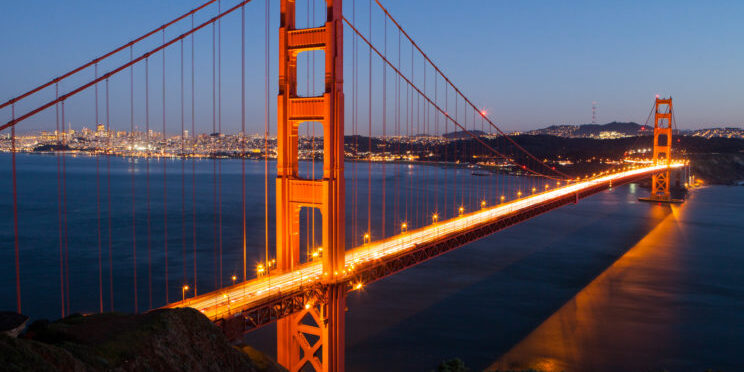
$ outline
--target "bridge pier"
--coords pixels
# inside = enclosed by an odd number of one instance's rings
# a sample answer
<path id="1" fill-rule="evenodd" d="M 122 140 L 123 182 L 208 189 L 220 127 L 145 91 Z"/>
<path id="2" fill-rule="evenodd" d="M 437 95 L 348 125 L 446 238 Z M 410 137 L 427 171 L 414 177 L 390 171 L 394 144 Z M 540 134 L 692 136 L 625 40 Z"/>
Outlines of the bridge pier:
<path id="1" fill-rule="evenodd" d="M 342 284 L 328 286 L 325 292 L 325 298 L 320 299 L 316 302 L 306 304 L 305 309 L 288 317 L 278 320 L 277 325 L 277 338 L 278 342 L 277 355 L 277 361 L 291 371 L 301 371 L 306 366 L 310 366 L 317 371 L 340 372 L 344 370 L 344 357 L 345 307 L 346 285 Z"/>

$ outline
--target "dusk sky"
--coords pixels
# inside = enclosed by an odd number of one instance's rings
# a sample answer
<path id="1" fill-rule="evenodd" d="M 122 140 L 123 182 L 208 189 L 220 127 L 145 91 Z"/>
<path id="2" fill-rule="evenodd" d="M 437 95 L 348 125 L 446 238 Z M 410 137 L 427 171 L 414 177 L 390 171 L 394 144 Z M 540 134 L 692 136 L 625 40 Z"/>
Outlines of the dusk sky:
<path id="1" fill-rule="evenodd" d="M 473 0 L 463 1 L 423 0 L 387 1 L 382 2 L 458 86 L 478 104 L 488 109 L 489 116 L 506 130 L 534 129 L 553 124 L 591 122 L 592 100 L 598 103 L 598 121 L 645 121 L 655 95 L 673 96 L 679 128 L 744 125 L 744 47 L 744 1 L 701 2 L 697 1 L 556 1 L 552 2 Z M 0 12 L 1 48 L 0 100 L 4 101 L 93 58 L 193 8 L 203 1 L 145 0 L 117 1 L 70 0 L 5 1 Z M 258 132 L 263 126 L 264 2 L 257 0 L 246 7 L 249 58 L 246 64 L 255 76 L 249 75 L 249 127 Z M 223 24 L 223 74 L 230 74 L 229 66 L 239 62 L 239 14 Z M 271 103 L 274 102 L 278 3 L 272 3 Z M 236 128 L 232 94 L 224 94 L 225 127 Z M 357 0 L 357 15 L 367 17 L 368 0 Z M 128 106 L 112 110 L 112 116 L 128 114 L 122 121 L 129 124 Z M 29 129 L 48 128 L 48 123 L 29 122 Z M 345 15 L 350 18 L 353 0 L 345 0 Z M 224 77 L 226 89 L 230 88 L 236 77 Z M 223 0 L 223 8 L 234 5 L 237 1 Z M 76 126 L 85 121 L 72 116 Z M 351 50 L 346 50 L 348 70 Z M 211 84 L 201 86 L 211 94 Z"/>

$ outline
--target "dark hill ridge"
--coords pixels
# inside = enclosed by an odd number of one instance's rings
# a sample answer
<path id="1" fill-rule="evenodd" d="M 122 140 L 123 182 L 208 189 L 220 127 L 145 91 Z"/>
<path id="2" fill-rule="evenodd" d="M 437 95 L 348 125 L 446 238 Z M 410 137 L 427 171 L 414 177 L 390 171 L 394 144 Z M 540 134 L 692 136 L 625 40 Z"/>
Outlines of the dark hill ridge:
<path id="1" fill-rule="evenodd" d="M 624 135 L 631 136 L 638 135 L 653 129 L 653 127 L 639 124 L 634 122 L 612 122 L 605 124 L 592 124 L 570 125 L 552 125 L 546 128 L 529 131 L 527 134 L 538 135 L 553 135 L 567 137 L 598 137 L 603 132 L 616 132 Z"/>
<path id="2" fill-rule="evenodd" d="M 463 131 L 456 131 L 454 132 L 450 132 L 442 134 L 442 137 L 449 139 L 468 139 L 473 137 L 469 134 Z M 472 135 L 479 136 L 484 136 L 489 134 L 479 130 L 471 130 L 469 131 Z"/>
<path id="3" fill-rule="evenodd" d="M 41 321 L 34 322 L 21 338 L 13 338 L 0 334 L 0 370 L 7 371 L 225 371 L 285 371 L 283 368 L 262 354 L 246 346 L 240 349 L 230 344 L 220 329 L 195 309 L 179 309 L 155 310 L 144 314 L 130 315 L 111 313 L 96 314 L 87 316 L 75 315 L 53 322 Z"/>

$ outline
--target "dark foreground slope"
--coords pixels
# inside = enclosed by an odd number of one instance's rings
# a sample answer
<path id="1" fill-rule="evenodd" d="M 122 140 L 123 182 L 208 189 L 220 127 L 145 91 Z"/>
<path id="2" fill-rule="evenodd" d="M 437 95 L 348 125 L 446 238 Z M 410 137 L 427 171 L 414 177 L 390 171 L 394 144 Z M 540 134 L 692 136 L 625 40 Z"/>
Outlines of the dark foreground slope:
<path id="1" fill-rule="evenodd" d="M 283 371 L 284 369 L 260 353 L 247 347 L 239 349 L 231 345 L 219 329 L 200 313 L 192 309 L 174 309 L 170 310 L 156 310 L 145 314 L 131 315 L 108 313 L 85 316 L 74 315 L 54 322 L 38 321 L 31 325 L 25 335 L 17 339 L 0 334 L 0 370 L 7 371 L 218 371 Z"/>

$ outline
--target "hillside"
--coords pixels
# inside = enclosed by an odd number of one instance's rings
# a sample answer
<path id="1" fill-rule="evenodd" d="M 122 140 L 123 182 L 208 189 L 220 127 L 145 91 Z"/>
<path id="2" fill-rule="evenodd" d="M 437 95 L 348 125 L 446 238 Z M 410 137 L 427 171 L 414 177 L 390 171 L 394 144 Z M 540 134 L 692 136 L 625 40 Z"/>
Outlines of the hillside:
<path id="1" fill-rule="evenodd" d="M 260 353 L 246 346 L 243 350 L 231 345 L 219 329 L 198 311 L 187 309 L 157 310 L 142 314 L 132 315 L 113 313 L 96 314 L 87 316 L 75 315 L 53 322 L 37 321 L 30 326 L 25 335 L 16 339 L 0 333 L 0 370 L 7 371 L 162 371 L 260 371 L 278 372 L 284 369 Z"/>
<path id="2" fill-rule="evenodd" d="M 529 131 L 525 134 L 536 135 L 549 135 L 576 138 L 597 138 L 604 135 L 611 136 L 635 136 L 653 129 L 653 127 L 643 125 L 633 122 L 613 122 L 605 124 L 592 124 L 570 125 L 552 125 L 546 128 Z"/>

